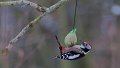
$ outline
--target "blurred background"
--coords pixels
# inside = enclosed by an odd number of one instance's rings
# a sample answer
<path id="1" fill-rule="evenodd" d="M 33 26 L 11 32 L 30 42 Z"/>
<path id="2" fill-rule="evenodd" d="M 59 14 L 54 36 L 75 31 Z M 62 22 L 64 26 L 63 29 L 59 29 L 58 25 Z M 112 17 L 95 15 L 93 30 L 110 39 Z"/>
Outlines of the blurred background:
<path id="1" fill-rule="evenodd" d="M 72 29 L 74 12 L 75 2 L 75 0 L 71 0 L 62 6 L 54 12 L 45 16 L 37 25 L 15 43 L 14 46 L 10 52 L 8 56 L 4 56 L 0 55 L 0 68 L 120 68 L 120 51 L 119 53 L 120 47 L 120 30 L 119 32 L 120 26 L 120 0 L 78 0 L 77 16 L 76 21 L 77 32 L 78 42 L 77 44 L 79 44 L 83 41 L 87 41 L 91 44 L 92 48 L 91 52 L 87 54 L 84 58 L 78 60 L 72 61 L 59 60 L 53 59 L 53 57 L 59 54 L 58 44 L 57 43 L 54 37 L 54 34 L 57 34 L 61 43 L 64 44 L 64 38 L 68 32 Z M 0 48 L 3 48 L 8 45 L 9 41 L 15 37 L 27 24 L 41 14 L 40 12 L 39 12 L 35 9 L 29 6 L 16 5 L 18 6 L 14 6 L 0 7 Z M 33 2 L 48 7 L 54 4 L 60 0 L 30 0 Z M 0 0 L 1 1 L 8 1 L 6 0 Z"/>

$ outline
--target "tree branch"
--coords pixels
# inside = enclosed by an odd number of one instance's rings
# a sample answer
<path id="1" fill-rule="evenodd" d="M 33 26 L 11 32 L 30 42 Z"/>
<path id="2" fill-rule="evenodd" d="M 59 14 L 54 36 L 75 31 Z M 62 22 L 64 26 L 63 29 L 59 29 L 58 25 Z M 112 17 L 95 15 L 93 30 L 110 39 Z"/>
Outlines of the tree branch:
<path id="1" fill-rule="evenodd" d="M 12 48 L 14 43 L 16 43 L 19 40 L 19 38 L 21 38 L 26 32 L 33 28 L 33 26 L 35 26 L 38 23 L 39 20 L 41 20 L 42 17 L 54 11 L 55 10 L 60 7 L 60 6 L 63 5 L 64 3 L 67 2 L 68 0 L 61 0 L 57 2 L 57 3 L 49 7 L 49 8 L 46 8 L 46 11 L 43 14 L 34 19 L 33 21 L 31 21 L 26 27 L 24 27 L 19 34 L 9 42 L 8 46 L 7 45 L 5 49 L 1 50 L 1 53 L 2 53 L 6 55 L 6 53 L 8 53 L 10 49 Z M 19 1 L 13 1 L 12 3 L 11 2 L 8 4 L 7 5 L 11 5 L 11 4 L 19 4 L 20 2 Z M 29 3 L 33 3 L 29 1 L 24 2 L 25 0 L 24 1 L 22 0 L 23 1 L 23 3 L 29 2 Z M 2 2 L 0 2 L 0 6 L 2 4 Z M 33 7 L 35 7 L 35 5 Z M 20 0 L 21 1 L 21 0 Z M 7 2 L 6 2 L 7 3 Z M 35 4 L 35 3 L 34 3 Z"/>
<path id="2" fill-rule="evenodd" d="M 17 1 L 10 1 L 4 2 L 0 2 L 0 6 L 9 6 L 22 5 L 29 5 L 34 8 L 41 12 L 45 12 L 46 10 L 46 8 L 41 6 L 42 5 L 37 4 L 27 0 L 19 0 Z"/>

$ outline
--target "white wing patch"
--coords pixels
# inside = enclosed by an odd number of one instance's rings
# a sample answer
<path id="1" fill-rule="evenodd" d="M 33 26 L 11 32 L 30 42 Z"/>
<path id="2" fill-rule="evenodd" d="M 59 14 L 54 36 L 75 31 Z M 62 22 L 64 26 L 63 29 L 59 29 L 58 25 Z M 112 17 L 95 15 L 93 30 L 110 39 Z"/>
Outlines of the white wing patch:
<path id="1" fill-rule="evenodd" d="M 79 57 L 81 55 L 79 54 L 71 56 L 67 57 L 70 59 L 73 59 Z"/>
<path id="2" fill-rule="evenodd" d="M 81 51 L 86 55 L 88 53 L 89 53 L 89 51 L 87 52 Z"/>

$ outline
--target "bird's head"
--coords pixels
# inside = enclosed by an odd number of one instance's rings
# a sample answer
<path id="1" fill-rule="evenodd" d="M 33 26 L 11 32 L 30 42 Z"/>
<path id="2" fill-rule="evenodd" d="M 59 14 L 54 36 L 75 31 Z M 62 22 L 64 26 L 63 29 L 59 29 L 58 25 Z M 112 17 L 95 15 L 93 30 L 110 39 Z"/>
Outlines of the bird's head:
<path id="1" fill-rule="evenodd" d="M 85 52 L 87 53 L 87 51 L 88 53 L 91 48 L 90 44 L 86 42 L 82 42 L 84 43 L 80 44 L 80 48 Z"/>

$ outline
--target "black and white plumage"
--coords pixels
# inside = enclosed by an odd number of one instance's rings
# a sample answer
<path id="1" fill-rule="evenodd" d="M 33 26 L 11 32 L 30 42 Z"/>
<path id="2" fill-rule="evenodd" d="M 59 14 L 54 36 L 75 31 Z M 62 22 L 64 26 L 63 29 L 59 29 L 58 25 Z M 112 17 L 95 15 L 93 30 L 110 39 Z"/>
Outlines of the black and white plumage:
<path id="1" fill-rule="evenodd" d="M 83 42 L 83 43 L 79 45 L 75 45 L 71 47 L 67 48 L 65 48 L 62 54 L 57 56 L 56 58 L 57 58 L 65 60 L 75 60 L 83 57 L 91 50 L 91 46 L 86 42 Z"/>
<path id="2" fill-rule="evenodd" d="M 71 52 L 64 53 L 60 56 L 57 56 L 57 58 L 58 58 L 66 60 L 75 60 L 85 56 L 85 54 L 81 52 L 82 53 L 79 53 L 75 51 L 69 51 Z"/>
<path id="3" fill-rule="evenodd" d="M 87 54 L 91 49 L 90 43 L 89 45 L 87 42 L 83 42 L 80 46 L 80 47 L 84 53 L 85 54 Z"/>

